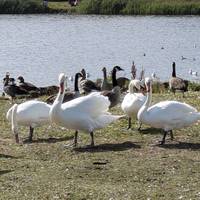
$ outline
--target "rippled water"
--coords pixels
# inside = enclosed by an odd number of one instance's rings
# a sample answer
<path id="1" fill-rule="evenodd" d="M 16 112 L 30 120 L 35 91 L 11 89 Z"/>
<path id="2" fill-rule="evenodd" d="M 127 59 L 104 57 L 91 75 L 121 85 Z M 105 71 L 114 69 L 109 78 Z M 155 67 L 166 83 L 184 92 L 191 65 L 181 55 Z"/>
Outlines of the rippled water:
<path id="1" fill-rule="evenodd" d="M 9 71 L 13 77 L 24 75 L 25 79 L 39 86 L 57 84 L 57 77 L 60 72 L 65 72 L 69 77 L 84 67 L 91 75 L 90 79 L 95 79 L 102 76 L 101 68 L 105 66 L 110 70 L 115 65 L 119 65 L 125 69 L 125 74 L 119 74 L 130 77 L 130 68 L 133 60 L 135 61 L 138 71 L 143 67 L 147 76 L 154 72 L 163 80 L 167 80 L 171 74 L 171 65 L 174 60 L 177 64 L 177 75 L 188 79 L 192 79 L 188 72 L 190 68 L 200 73 L 200 17 L 189 16 L 183 17 L 169 17 L 149 16 L 145 17 L 125 16 L 85 16 L 51 15 L 0 15 L 0 79 L 2 80 L 6 71 Z M 181 55 L 188 59 L 182 60 Z M 0 88 L 2 88 L 2 83 L 0 83 Z"/>

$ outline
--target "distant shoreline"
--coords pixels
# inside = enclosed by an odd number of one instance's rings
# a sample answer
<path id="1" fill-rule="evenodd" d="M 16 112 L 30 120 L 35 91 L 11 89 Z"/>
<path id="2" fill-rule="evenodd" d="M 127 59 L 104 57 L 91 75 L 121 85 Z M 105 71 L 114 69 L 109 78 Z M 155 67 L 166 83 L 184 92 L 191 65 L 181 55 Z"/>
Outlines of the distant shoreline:
<path id="1" fill-rule="evenodd" d="M 142 0 L 138 1 L 128 0 L 81 0 L 78 6 L 71 6 L 65 1 L 58 0 L 53 2 L 53 0 L 48 2 L 48 7 L 43 6 L 43 0 L 5 0 L 0 2 L 0 14 L 57 14 L 61 13 L 66 14 L 89 14 L 112 15 L 139 15 L 143 16 L 148 15 L 164 15 L 162 16 L 168 15 L 172 16 L 183 15 L 200 15 L 200 1 L 196 0 L 186 1 L 188 0 Z"/>

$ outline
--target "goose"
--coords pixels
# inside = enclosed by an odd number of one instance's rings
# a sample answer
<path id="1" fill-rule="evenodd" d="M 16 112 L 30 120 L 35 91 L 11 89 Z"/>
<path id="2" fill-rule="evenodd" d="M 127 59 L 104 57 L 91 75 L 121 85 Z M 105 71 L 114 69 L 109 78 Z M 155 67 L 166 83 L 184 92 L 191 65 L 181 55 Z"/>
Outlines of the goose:
<path id="1" fill-rule="evenodd" d="M 138 112 L 137 117 L 140 123 L 143 123 L 151 126 L 151 127 L 163 129 L 164 133 L 163 140 L 162 138 L 161 144 L 164 144 L 167 133 L 170 133 L 171 139 L 173 139 L 173 132 L 171 132 L 175 129 L 180 129 L 186 127 L 187 127 L 200 120 L 200 113 L 193 107 L 185 103 L 183 103 L 176 101 L 163 101 L 156 104 L 152 106 L 150 106 L 151 102 L 152 92 L 152 83 L 150 79 L 146 77 L 145 82 L 147 90 L 147 97 L 145 102 Z"/>
<path id="2" fill-rule="evenodd" d="M 117 82 L 118 86 L 123 90 L 121 91 L 127 91 L 130 80 L 128 78 L 124 77 L 119 77 L 118 79 L 117 77 Z"/>
<path id="3" fill-rule="evenodd" d="M 101 89 L 101 88 L 97 86 L 94 82 L 88 79 L 87 78 L 86 80 L 87 76 L 85 69 L 82 69 L 81 71 L 82 77 L 82 81 L 81 79 L 79 86 L 81 95 L 82 94 L 87 94 L 93 91 L 100 91 Z"/>
<path id="4" fill-rule="evenodd" d="M 9 83 L 10 81 L 10 73 L 8 72 L 6 72 L 6 74 L 4 78 L 3 79 L 3 85 L 5 82 Z"/>
<path id="5" fill-rule="evenodd" d="M 128 93 L 125 96 L 122 102 L 121 107 L 124 112 L 128 117 L 128 128 L 126 129 L 130 129 L 131 127 L 131 119 L 137 117 L 137 114 L 139 110 L 144 103 L 146 99 L 146 96 L 141 92 L 135 93 L 134 91 L 134 87 L 140 91 L 141 91 L 141 81 L 135 79 L 130 81 Z M 141 127 L 141 123 L 140 126 L 138 129 L 142 128 Z"/>
<path id="6" fill-rule="evenodd" d="M 19 81 L 18 86 L 24 89 L 25 89 L 25 90 L 30 92 L 31 91 L 40 92 L 40 89 L 31 83 L 27 82 L 25 82 L 24 78 L 21 76 L 20 76 L 16 79 Z"/>
<path id="7" fill-rule="evenodd" d="M 80 73 L 76 73 L 75 77 L 74 86 L 74 90 L 73 92 L 69 91 L 65 92 L 63 100 L 63 103 L 69 101 L 78 97 L 80 97 L 80 94 L 78 85 L 78 81 L 81 76 L 82 78 L 82 74 Z M 53 104 L 54 100 L 55 102 L 56 96 L 57 95 L 53 95 L 49 97 L 48 97 L 45 102 L 49 104 Z"/>
<path id="8" fill-rule="evenodd" d="M 176 90 L 178 90 L 182 92 L 183 94 L 183 98 L 184 96 L 184 92 L 188 91 L 188 81 L 186 80 L 181 79 L 183 78 L 176 77 L 176 66 L 175 62 L 173 62 L 172 67 L 172 76 L 169 81 L 169 87 L 171 91 L 175 94 Z"/>
<path id="9" fill-rule="evenodd" d="M 111 108 L 115 106 L 120 102 L 121 96 L 121 89 L 118 85 L 117 78 L 116 80 L 116 75 L 117 71 L 122 71 L 124 70 L 120 67 L 118 66 L 114 66 L 116 67 L 113 67 L 112 74 L 112 81 L 113 89 L 111 90 L 106 90 L 101 92 L 101 94 L 108 97 L 110 102 L 111 102 L 109 108 Z"/>
<path id="10" fill-rule="evenodd" d="M 3 91 L 6 92 L 4 93 L 11 97 L 11 101 L 13 102 L 13 99 L 18 95 L 28 95 L 29 93 L 28 91 L 20 87 L 15 84 L 15 80 L 14 78 L 10 78 L 4 81 Z"/>
<path id="11" fill-rule="evenodd" d="M 101 85 L 101 89 L 102 91 L 105 90 L 112 90 L 112 86 L 113 88 L 112 83 L 109 83 L 107 77 L 107 72 L 106 67 L 103 67 L 102 72 L 103 70 L 103 80 Z"/>
<path id="12" fill-rule="evenodd" d="M 97 92 L 90 93 L 89 95 L 80 97 L 70 101 L 62 104 L 63 99 L 64 95 L 66 78 L 62 72 L 59 76 L 59 82 L 60 88 L 57 97 L 52 106 L 50 110 L 50 120 L 55 123 L 66 128 L 75 130 L 74 145 L 75 147 L 77 144 L 78 131 L 83 131 L 90 134 L 91 138 L 91 146 L 94 146 L 94 137 L 93 132 L 97 129 L 103 128 L 107 125 L 122 117 L 122 116 L 113 115 L 107 111 L 110 103 L 107 97 L 104 96 Z"/>
<path id="13" fill-rule="evenodd" d="M 14 104 L 7 112 L 6 118 L 11 122 L 12 127 L 12 131 L 15 136 L 16 143 L 19 143 L 18 130 L 17 131 L 18 125 L 31 127 L 30 128 L 29 137 L 28 139 L 31 143 L 32 139 L 34 130 L 35 127 L 47 124 L 48 122 L 49 124 L 49 117 L 50 105 L 47 104 L 43 102 L 35 100 L 31 100 L 20 104 Z"/>

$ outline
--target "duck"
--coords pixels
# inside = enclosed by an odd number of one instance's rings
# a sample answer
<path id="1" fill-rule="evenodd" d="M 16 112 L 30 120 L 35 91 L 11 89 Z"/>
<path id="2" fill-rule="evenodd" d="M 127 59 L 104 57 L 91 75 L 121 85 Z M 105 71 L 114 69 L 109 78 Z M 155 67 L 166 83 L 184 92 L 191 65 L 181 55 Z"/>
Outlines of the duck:
<path id="1" fill-rule="evenodd" d="M 143 105 L 138 112 L 137 117 L 140 123 L 146 124 L 149 125 L 154 128 L 158 128 L 163 130 L 164 132 L 163 138 L 162 139 L 161 144 L 162 146 L 165 142 L 166 135 L 169 133 L 171 137 L 172 141 L 173 139 L 173 130 L 175 129 L 179 129 L 190 126 L 200 120 L 200 113 L 193 107 L 188 104 L 177 101 L 162 101 L 153 105 L 154 106 L 150 106 L 151 102 L 152 94 L 152 81 L 150 78 L 146 78 L 145 81 L 146 88 L 147 92 L 147 96 L 146 100 Z"/>
<path id="2" fill-rule="evenodd" d="M 125 96 L 122 102 L 121 107 L 121 108 L 123 111 L 128 117 L 128 128 L 126 129 L 130 129 L 131 127 L 131 119 L 137 117 L 137 114 L 139 110 L 144 103 L 146 99 L 146 97 L 142 91 L 141 93 L 141 90 L 142 84 L 140 80 L 137 80 L 135 79 L 130 81 L 128 93 Z M 139 92 L 135 92 L 134 90 L 134 86 L 138 91 Z M 140 130 L 141 126 L 141 123 L 138 129 Z"/>
<path id="3" fill-rule="evenodd" d="M 63 101 L 66 82 L 66 78 L 64 73 L 59 74 L 59 86 L 60 84 L 59 91 L 57 97 L 52 106 L 50 110 L 50 118 L 51 122 L 66 128 L 69 129 L 75 130 L 74 141 L 74 146 L 77 146 L 78 131 L 82 131 L 90 134 L 91 140 L 91 146 L 94 146 L 94 131 L 98 129 L 104 128 L 104 127 L 122 117 L 123 116 L 113 115 L 107 111 L 110 103 L 107 97 L 103 96 L 98 92 L 93 92 L 87 95 L 88 96 L 83 96 L 62 104 Z"/>
<path id="4" fill-rule="evenodd" d="M 118 71 L 123 71 L 123 69 L 119 66 L 115 66 L 114 68 L 113 66 L 112 75 L 112 83 L 113 89 L 111 90 L 106 90 L 101 92 L 101 93 L 103 96 L 107 96 L 109 98 L 110 104 L 109 108 L 111 108 L 115 106 L 120 102 L 121 98 L 121 89 L 118 84 L 116 77 L 117 70 Z"/>
<path id="5" fill-rule="evenodd" d="M 181 60 L 186 60 L 187 58 L 183 56 L 181 56 Z"/>
<path id="6" fill-rule="evenodd" d="M 10 78 L 4 81 L 3 91 L 5 92 L 5 95 L 6 93 L 9 97 L 10 95 L 11 101 L 13 103 L 14 98 L 19 95 L 29 95 L 29 92 L 23 88 L 20 88 L 22 87 L 16 85 L 15 83 L 15 79 L 14 78 Z"/>
<path id="7" fill-rule="evenodd" d="M 96 83 L 88 79 L 87 78 L 86 80 L 87 76 L 85 69 L 84 68 L 81 70 L 82 78 L 80 81 L 79 87 L 80 89 L 80 93 L 83 94 L 88 94 L 93 91 L 99 91 L 102 89 L 96 85 Z"/>
<path id="8" fill-rule="evenodd" d="M 31 91 L 40 92 L 40 89 L 31 83 L 27 82 L 26 83 L 23 77 L 24 76 L 20 76 L 17 78 L 18 82 L 18 86 L 24 89 L 29 92 Z"/>
<path id="9" fill-rule="evenodd" d="M 189 72 L 190 75 L 194 76 L 198 76 L 198 72 L 196 71 L 192 71 L 194 70 L 190 69 Z"/>
<path id="10" fill-rule="evenodd" d="M 75 74 L 74 89 L 74 91 L 69 91 L 65 92 L 63 100 L 63 103 L 69 101 L 78 97 L 80 97 L 80 93 L 78 85 L 79 78 L 83 77 L 82 76 L 82 74 L 78 72 L 78 73 Z M 54 100 L 55 102 L 56 96 L 57 95 L 51 95 L 51 96 L 47 98 L 45 102 L 49 104 L 53 104 Z"/>
<path id="11" fill-rule="evenodd" d="M 178 90 L 182 92 L 183 94 L 183 98 L 184 96 L 184 92 L 188 91 L 188 81 L 178 77 L 176 77 L 176 66 L 175 62 L 173 62 L 172 67 L 172 76 L 169 81 L 169 87 L 171 91 L 175 94 L 176 90 Z"/>
<path id="12" fill-rule="evenodd" d="M 12 129 L 13 135 L 14 133 L 16 143 L 19 143 L 18 128 L 19 124 L 21 126 L 28 126 L 30 130 L 29 133 L 28 141 L 31 142 L 32 142 L 33 132 L 34 132 L 34 128 L 40 126 L 47 124 L 50 122 L 49 117 L 50 105 L 41 101 L 35 100 L 31 100 L 20 104 L 14 104 L 7 112 L 6 116 L 7 120 L 11 122 Z"/>
<path id="13" fill-rule="evenodd" d="M 112 87 L 112 83 L 109 82 L 107 78 L 107 72 L 106 67 L 103 67 L 102 72 L 103 70 L 103 80 L 101 85 L 101 89 L 102 91 L 107 90 L 112 90 L 113 86 Z"/>

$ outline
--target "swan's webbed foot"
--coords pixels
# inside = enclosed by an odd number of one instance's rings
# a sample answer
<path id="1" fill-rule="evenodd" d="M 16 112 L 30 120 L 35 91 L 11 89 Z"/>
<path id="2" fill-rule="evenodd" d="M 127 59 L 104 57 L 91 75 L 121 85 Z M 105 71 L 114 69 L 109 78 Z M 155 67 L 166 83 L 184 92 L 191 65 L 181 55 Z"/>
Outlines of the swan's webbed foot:
<path id="1" fill-rule="evenodd" d="M 18 134 L 15 133 L 15 139 L 16 143 L 19 143 L 19 138 Z"/>
<path id="2" fill-rule="evenodd" d="M 72 147 L 73 148 L 77 147 L 78 141 L 77 143 L 78 139 L 78 131 L 76 130 L 74 134 L 74 141 L 72 143 L 66 144 L 63 146 L 67 148 Z"/>
<path id="3" fill-rule="evenodd" d="M 174 131 L 170 130 L 170 135 L 172 142 L 174 139 L 173 132 Z"/>
<path id="4" fill-rule="evenodd" d="M 28 140 L 30 142 L 32 142 L 33 134 L 34 130 L 35 129 L 30 126 L 30 130 Z"/>
<path id="5" fill-rule="evenodd" d="M 142 126 L 142 123 L 140 122 L 138 122 L 139 126 L 137 130 L 140 131 Z"/>
<path id="6" fill-rule="evenodd" d="M 93 147 L 94 147 L 94 136 L 93 132 L 90 132 L 91 139 L 91 143 L 90 146 Z"/>
<path id="7" fill-rule="evenodd" d="M 74 134 L 74 139 L 73 143 L 71 143 L 64 145 L 64 147 L 69 148 L 70 147 L 74 148 L 77 147 L 78 142 L 77 144 L 78 136 L 78 131 L 76 130 Z"/>
<path id="8" fill-rule="evenodd" d="M 160 144 L 162 145 L 165 144 L 165 139 L 168 132 L 169 131 L 164 131 L 164 135 L 162 140 Z"/>
<path id="9" fill-rule="evenodd" d="M 131 129 L 131 118 L 129 116 L 128 121 L 128 125 L 127 130 Z"/>
<path id="10" fill-rule="evenodd" d="M 77 147 L 78 134 L 78 131 L 76 129 L 74 136 L 74 147 Z"/>

